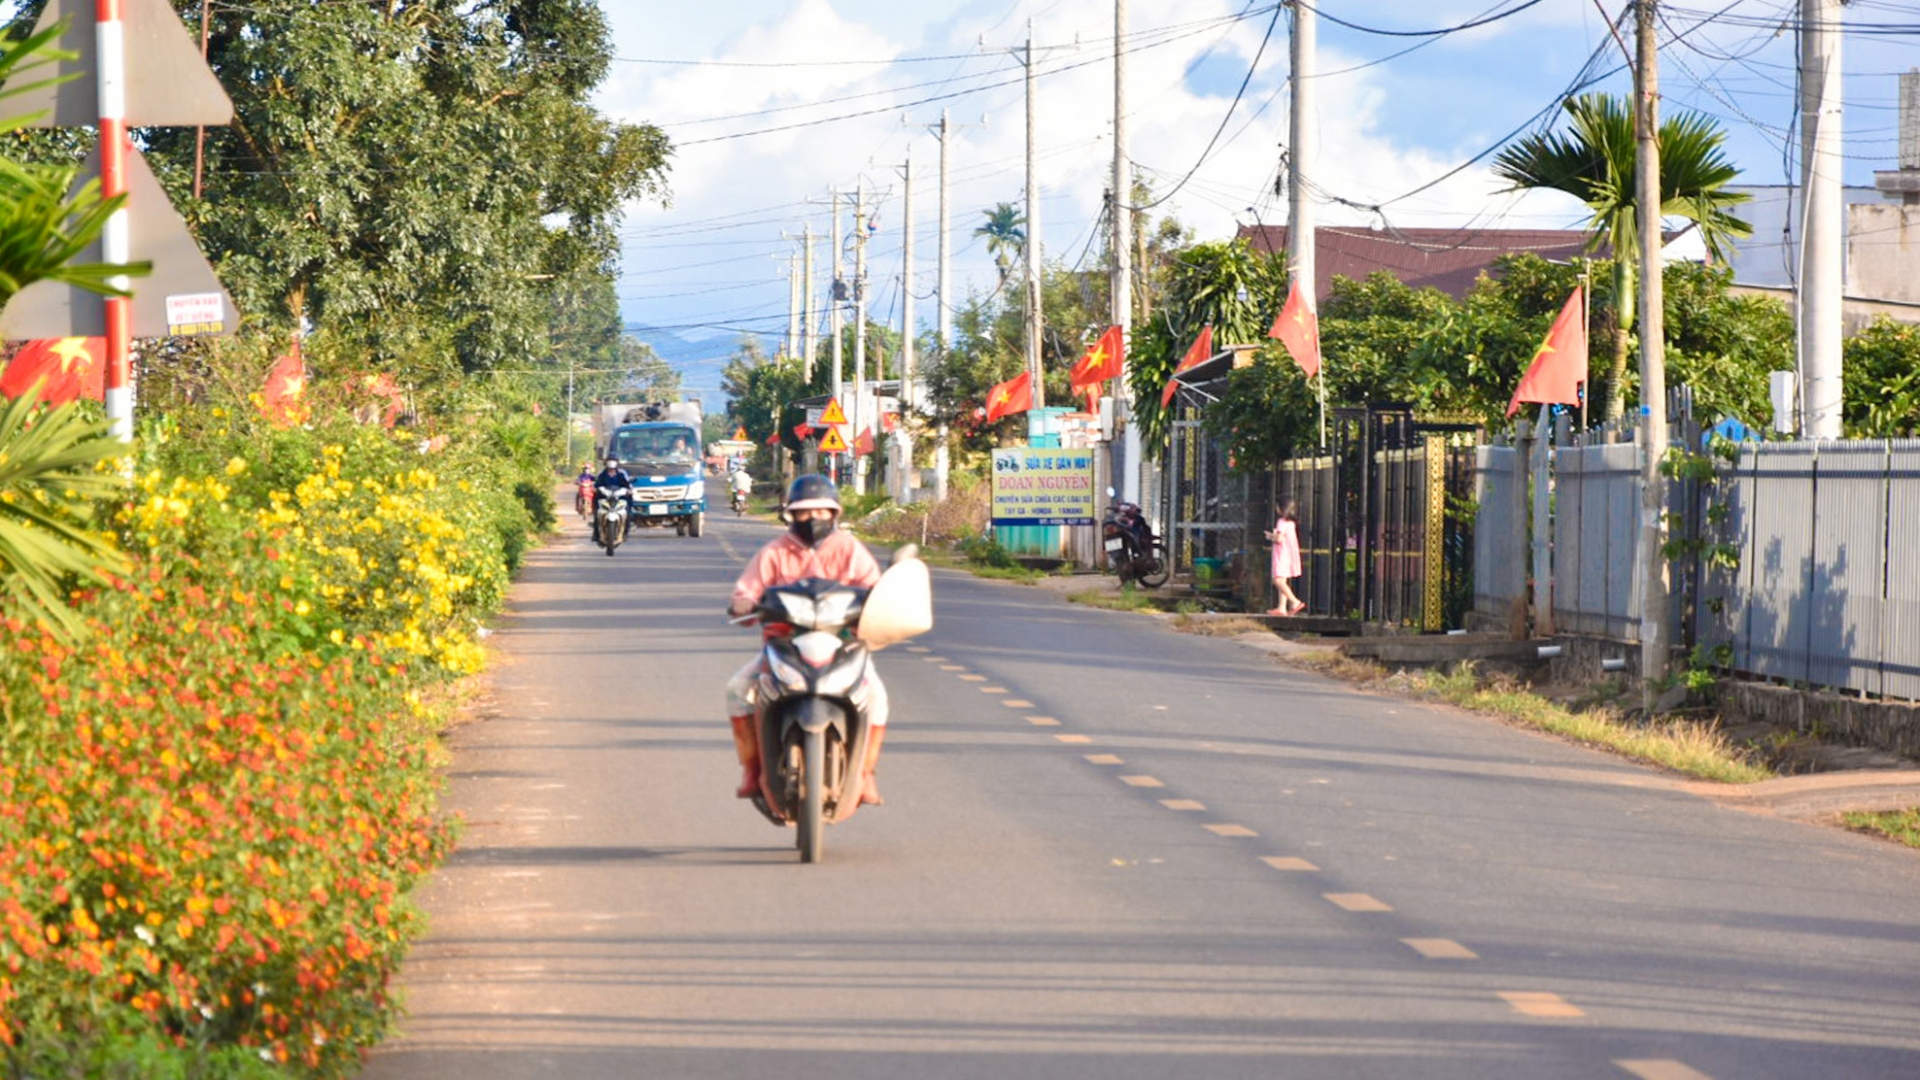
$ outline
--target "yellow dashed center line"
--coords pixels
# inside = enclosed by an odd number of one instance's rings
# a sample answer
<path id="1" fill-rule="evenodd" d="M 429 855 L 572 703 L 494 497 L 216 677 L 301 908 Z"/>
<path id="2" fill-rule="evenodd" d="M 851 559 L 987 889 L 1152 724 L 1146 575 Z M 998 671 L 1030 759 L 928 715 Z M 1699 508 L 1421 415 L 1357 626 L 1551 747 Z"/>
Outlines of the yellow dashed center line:
<path id="1" fill-rule="evenodd" d="M 907 646 L 906 650 L 913 653 L 922 654 L 931 652 L 931 649 L 923 646 Z"/>
<path id="2" fill-rule="evenodd" d="M 1352 912 L 1387 912 L 1393 910 L 1391 906 L 1367 894 L 1361 893 L 1329 893 L 1323 895 L 1326 900 L 1345 910 Z"/>
<path id="3" fill-rule="evenodd" d="M 1151 776 L 1143 775 L 1126 775 L 1120 777 L 1121 781 L 1130 786 L 1140 788 L 1155 788 L 1164 787 L 1163 782 Z"/>
<path id="4" fill-rule="evenodd" d="M 1505 1001 L 1517 1012 L 1525 1016 L 1548 1018 L 1572 1018 L 1585 1016 L 1584 1012 L 1556 994 L 1545 992 L 1499 992 L 1498 996 Z"/>
<path id="5" fill-rule="evenodd" d="M 1207 830 L 1218 836 L 1226 837 L 1243 838 L 1257 837 L 1258 833 L 1244 825 L 1220 823 L 1211 823 L 1203 826 Z"/>
<path id="6" fill-rule="evenodd" d="M 1294 857 L 1266 856 L 1261 858 L 1265 864 L 1274 869 L 1285 871 L 1315 872 L 1319 869 L 1316 865 L 1302 858 Z"/>
<path id="7" fill-rule="evenodd" d="M 1478 959 L 1477 953 L 1450 939 L 1433 938 L 1409 938 L 1400 940 L 1424 957 L 1430 959 Z"/>
<path id="8" fill-rule="evenodd" d="M 1162 799 L 1159 803 L 1170 810 L 1181 811 L 1204 811 L 1206 808 L 1204 804 L 1196 800 L 1188 799 Z"/>
<path id="9" fill-rule="evenodd" d="M 1026 718 L 1029 723 L 1035 726 L 1059 726 L 1060 722 L 1055 718 L 1043 716 L 1028 716 Z"/>
<path id="10" fill-rule="evenodd" d="M 1002 705 L 1011 708 L 1030 708 L 1034 707 L 1034 703 L 1030 701 L 1019 699 L 1008 699 L 1001 702 Z"/>
<path id="11" fill-rule="evenodd" d="M 963 672 L 967 669 L 962 665 L 942 665 L 940 670 L 952 672 Z"/>
<path id="12" fill-rule="evenodd" d="M 984 682 L 987 677 L 983 675 L 973 674 L 963 674 L 958 677 L 963 681 L 978 682 Z"/>
<path id="13" fill-rule="evenodd" d="M 1009 691 L 1004 687 L 998 687 L 984 686 L 979 688 L 982 693 L 987 694 L 1005 694 Z"/>
<path id="14" fill-rule="evenodd" d="M 1100 765 L 1121 765 L 1125 762 L 1115 754 L 1090 754 L 1084 756 L 1086 761 Z"/>
<path id="15" fill-rule="evenodd" d="M 1613 1064 L 1642 1080 L 1711 1080 L 1711 1078 L 1677 1061 L 1666 1059 L 1656 1060 L 1614 1060 Z"/>
<path id="16" fill-rule="evenodd" d="M 1092 743 L 1091 737 L 1085 735 L 1073 734 L 1055 734 L 1055 739 L 1064 744 L 1069 744 L 1080 745 Z"/>
<path id="17" fill-rule="evenodd" d="M 937 664 L 943 664 L 947 663 L 947 658 L 936 656 L 925 656 L 921 658 L 927 662 Z"/>

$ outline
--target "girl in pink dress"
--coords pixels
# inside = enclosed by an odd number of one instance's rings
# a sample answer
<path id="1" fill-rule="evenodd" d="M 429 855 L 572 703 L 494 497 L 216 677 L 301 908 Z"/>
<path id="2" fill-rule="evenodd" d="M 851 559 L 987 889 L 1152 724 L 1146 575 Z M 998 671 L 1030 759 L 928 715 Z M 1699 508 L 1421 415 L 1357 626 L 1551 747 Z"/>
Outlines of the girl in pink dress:
<path id="1" fill-rule="evenodd" d="M 1297 506 L 1295 499 L 1287 498 L 1281 502 L 1274 529 L 1266 535 L 1272 543 L 1272 564 L 1271 573 L 1279 603 L 1275 608 L 1269 610 L 1266 614 L 1278 616 L 1292 616 L 1304 609 L 1307 605 L 1297 597 L 1291 586 L 1291 580 L 1302 575 L 1301 553 L 1296 524 Z"/>

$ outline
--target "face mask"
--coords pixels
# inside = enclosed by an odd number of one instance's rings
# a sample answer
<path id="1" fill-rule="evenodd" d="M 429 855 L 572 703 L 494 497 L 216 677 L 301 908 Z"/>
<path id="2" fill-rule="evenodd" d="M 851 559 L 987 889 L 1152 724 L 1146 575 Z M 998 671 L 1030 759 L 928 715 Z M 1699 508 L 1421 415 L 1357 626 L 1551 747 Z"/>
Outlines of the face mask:
<path id="1" fill-rule="evenodd" d="M 835 530 L 836 519 L 832 517 L 822 519 L 806 519 L 796 520 L 790 523 L 790 530 L 796 537 L 809 546 L 816 546 L 825 538 Z"/>

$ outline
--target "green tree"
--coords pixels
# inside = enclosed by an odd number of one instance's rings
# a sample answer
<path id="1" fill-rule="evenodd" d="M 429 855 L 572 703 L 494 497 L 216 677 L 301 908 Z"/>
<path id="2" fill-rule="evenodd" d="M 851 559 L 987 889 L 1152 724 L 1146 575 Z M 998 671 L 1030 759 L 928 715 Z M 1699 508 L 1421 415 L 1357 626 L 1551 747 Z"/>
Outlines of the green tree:
<path id="1" fill-rule="evenodd" d="M 195 136 L 191 129 L 158 129 L 146 135 L 150 156 L 248 316 L 283 326 L 305 323 L 381 368 L 411 367 L 425 384 L 462 370 L 557 359 L 555 335 L 570 331 L 564 298 L 589 292 L 603 311 L 622 202 L 663 193 L 669 147 L 657 128 L 611 122 L 592 110 L 587 97 L 608 68 L 611 50 L 604 14 L 591 0 L 419 0 L 402 4 L 313 4 L 300 0 L 214 6 L 208 59 L 236 104 L 235 122 L 208 132 L 204 198 L 194 203 L 187 192 Z M 588 347 L 611 348 L 603 324 Z"/>
<path id="2" fill-rule="evenodd" d="M 1856 438 L 1913 438 L 1920 435 L 1920 327 L 1896 322 L 1883 316 L 1844 343 L 1843 386 L 1843 415 L 1848 436 Z"/>
<path id="3" fill-rule="evenodd" d="M 1635 178 L 1637 151 L 1631 107 L 1621 98 L 1600 92 L 1568 99 L 1563 105 L 1570 118 L 1570 131 L 1531 135 L 1502 150 L 1494 160 L 1493 173 L 1511 184 L 1508 190 L 1548 189 L 1565 192 L 1579 198 L 1592 211 L 1589 226 L 1591 248 L 1609 247 L 1614 258 L 1612 329 L 1613 347 L 1605 404 L 1608 418 L 1624 416 L 1636 266 L 1641 262 Z M 1703 114 L 1684 112 L 1663 119 L 1658 134 L 1661 214 L 1694 222 L 1712 257 L 1723 258 L 1728 239 L 1750 235 L 1751 227 L 1726 211 L 1750 196 L 1725 189 L 1739 173 L 1724 153 L 1725 132 Z"/>
<path id="4" fill-rule="evenodd" d="M 1011 274 L 1013 265 L 1024 256 L 1026 241 L 1024 214 L 1013 203 L 1001 202 L 991 209 L 982 211 L 986 221 L 974 230 L 973 235 L 985 239 L 988 252 L 994 259 L 999 275 L 998 289 L 1003 290 Z"/>

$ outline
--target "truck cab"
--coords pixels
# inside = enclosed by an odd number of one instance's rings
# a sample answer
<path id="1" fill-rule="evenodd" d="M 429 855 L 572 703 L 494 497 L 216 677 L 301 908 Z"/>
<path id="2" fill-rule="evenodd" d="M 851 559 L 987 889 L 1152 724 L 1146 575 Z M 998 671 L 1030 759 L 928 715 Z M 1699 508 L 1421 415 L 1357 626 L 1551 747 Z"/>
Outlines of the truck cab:
<path id="1" fill-rule="evenodd" d="M 614 428 L 608 439 L 604 456 L 617 459 L 634 483 L 629 520 L 634 525 L 648 528 L 673 526 L 679 535 L 698 537 L 703 534 L 705 508 L 704 472 L 699 426 L 680 421 L 624 423 Z"/>

